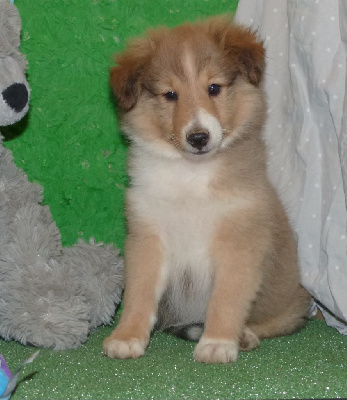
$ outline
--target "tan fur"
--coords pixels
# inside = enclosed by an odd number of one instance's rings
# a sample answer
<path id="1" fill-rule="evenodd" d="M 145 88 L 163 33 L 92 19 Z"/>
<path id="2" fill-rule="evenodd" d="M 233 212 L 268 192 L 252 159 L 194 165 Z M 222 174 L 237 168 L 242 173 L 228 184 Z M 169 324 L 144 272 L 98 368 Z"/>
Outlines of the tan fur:
<path id="1" fill-rule="evenodd" d="M 261 134 L 265 120 L 266 106 L 262 83 L 265 56 L 263 46 L 249 29 L 234 25 L 224 16 L 193 24 L 186 24 L 173 29 L 162 28 L 148 32 L 147 37 L 136 39 L 117 59 L 118 65 L 111 70 L 111 84 L 121 109 L 123 130 L 132 141 L 129 157 L 129 171 L 131 185 L 127 192 L 128 234 L 125 253 L 126 273 L 124 307 L 119 324 L 111 336 L 104 341 L 104 354 L 114 358 L 134 358 L 143 355 L 155 324 L 159 329 L 204 323 L 204 331 L 194 351 L 194 359 L 208 363 L 224 363 L 237 360 L 238 350 L 250 350 L 259 345 L 259 339 L 291 333 L 303 326 L 311 298 L 301 286 L 295 244 L 284 210 L 266 175 L 265 152 Z M 172 92 L 178 96 L 173 99 L 166 95 Z M 212 94 L 218 85 L 221 92 Z"/>

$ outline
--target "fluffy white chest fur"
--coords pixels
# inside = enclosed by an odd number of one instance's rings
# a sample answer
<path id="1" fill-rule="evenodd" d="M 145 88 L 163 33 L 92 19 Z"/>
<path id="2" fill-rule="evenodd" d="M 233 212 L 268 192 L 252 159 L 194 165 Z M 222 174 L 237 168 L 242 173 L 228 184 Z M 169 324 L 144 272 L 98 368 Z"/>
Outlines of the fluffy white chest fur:
<path id="1" fill-rule="evenodd" d="M 153 154 L 141 153 L 132 159 L 130 171 L 133 186 L 129 191 L 129 199 L 131 203 L 132 210 L 149 224 L 161 240 L 164 250 L 164 259 L 162 267 L 162 282 L 158 291 L 159 298 L 169 285 L 170 289 L 171 303 L 183 305 L 185 310 L 174 310 L 180 314 L 181 320 L 191 321 L 193 317 L 204 318 L 208 300 L 212 285 L 212 278 L 213 268 L 210 257 L 210 249 L 216 227 L 226 214 L 245 206 L 245 202 L 241 198 L 231 202 L 231 197 L 217 196 L 213 186 L 220 168 L 219 160 L 202 160 L 198 162 L 182 159 L 171 159 L 154 158 Z M 189 290 L 184 289 L 186 277 L 189 277 Z M 186 303 L 182 302 L 181 296 L 186 296 Z"/>
<path id="2" fill-rule="evenodd" d="M 141 154 L 136 156 L 135 164 L 132 169 L 136 168 L 136 173 L 132 177 L 133 186 L 129 191 L 131 202 L 137 213 L 151 225 L 160 238 L 167 252 L 168 256 L 172 257 L 176 267 L 180 266 L 205 263 L 208 258 L 208 250 L 215 226 L 218 221 L 231 205 L 213 196 L 212 183 L 218 168 L 218 163 L 209 160 L 200 162 L 195 162 L 183 159 L 170 160 L 161 158 L 153 159 L 153 155 Z"/>

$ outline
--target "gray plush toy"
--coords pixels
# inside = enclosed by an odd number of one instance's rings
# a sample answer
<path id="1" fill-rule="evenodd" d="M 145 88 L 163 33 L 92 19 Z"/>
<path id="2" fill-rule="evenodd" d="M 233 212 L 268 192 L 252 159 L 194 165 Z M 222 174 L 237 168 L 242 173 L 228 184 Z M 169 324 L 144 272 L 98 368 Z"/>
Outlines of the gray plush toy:
<path id="1" fill-rule="evenodd" d="M 17 168 L 13 161 L 11 152 L 3 147 L 0 135 L 0 336 L 7 340 L 14 339 L 24 344 L 53 348 L 57 350 L 74 348 L 85 342 L 90 331 L 100 325 L 110 323 L 116 308 L 120 301 L 123 287 L 123 262 L 117 250 L 111 245 L 104 246 L 91 240 L 89 244 L 80 241 L 72 248 L 62 248 L 60 232 L 53 221 L 48 207 L 40 205 L 42 188 L 38 185 L 29 182 L 25 174 Z M 0 0 L 0 126 L 10 125 L 20 120 L 29 109 L 29 87 L 25 77 L 26 61 L 23 55 L 19 52 L 21 21 L 16 7 L 7 0 Z"/>

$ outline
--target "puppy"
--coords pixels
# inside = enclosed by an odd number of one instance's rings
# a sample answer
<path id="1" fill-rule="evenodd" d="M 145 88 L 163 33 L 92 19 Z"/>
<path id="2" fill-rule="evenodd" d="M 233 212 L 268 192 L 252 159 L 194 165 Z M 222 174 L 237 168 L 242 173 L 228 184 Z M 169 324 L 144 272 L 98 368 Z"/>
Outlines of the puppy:
<path id="1" fill-rule="evenodd" d="M 122 130 L 130 138 L 129 173 L 131 184 L 126 195 L 128 230 L 125 252 L 125 283 L 124 308 L 118 326 L 103 344 L 104 354 L 112 358 L 136 358 L 144 355 L 153 328 L 169 331 L 198 342 L 193 355 L 196 361 L 207 363 L 227 363 L 237 360 L 239 350 L 251 350 L 259 345 L 259 339 L 289 334 L 304 326 L 311 298 L 301 285 L 295 242 L 283 208 L 266 175 L 265 151 L 262 135 L 266 111 L 266 101 L 262 86 L 265 52 L 262 44 L 251 30 L 231 23 L 227 17 L 216 17 L 196 24 L 187 23 L 172 29 L 164 28 L 148 31 L 147 37 L 134 40 L 117 59 L 118 65 L 112 69 L 110 81 L 121 111 Z"/>

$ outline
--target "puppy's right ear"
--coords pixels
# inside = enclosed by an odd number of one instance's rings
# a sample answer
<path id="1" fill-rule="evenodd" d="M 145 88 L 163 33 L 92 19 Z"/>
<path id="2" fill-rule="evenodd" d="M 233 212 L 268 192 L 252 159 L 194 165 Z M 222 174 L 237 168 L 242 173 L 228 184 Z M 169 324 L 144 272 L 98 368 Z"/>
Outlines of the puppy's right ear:
<path id="1" fill-rule="evenodd" d="M 135 106 L 141 91 L 141 81 L 143 73 L 150 59 L 152 48 L 149 39 L 141 39 L 131 42 L 126 50 L 118 56 L 116 58 L 117 66 L 112 68 L 110 74 L 110 83 L 114 94 L 120 107 L 125 111 L 130 111 Z"/>

